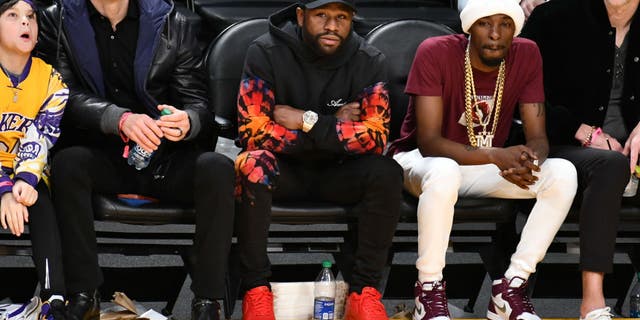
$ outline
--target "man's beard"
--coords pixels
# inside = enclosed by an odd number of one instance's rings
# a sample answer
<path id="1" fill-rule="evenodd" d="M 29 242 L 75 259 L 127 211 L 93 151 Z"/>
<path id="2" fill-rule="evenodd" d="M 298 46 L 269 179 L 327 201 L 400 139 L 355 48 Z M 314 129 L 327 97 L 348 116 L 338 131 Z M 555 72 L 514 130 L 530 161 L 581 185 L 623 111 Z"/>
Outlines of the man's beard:
<path id="1" fill-rule="evenodd" d="M 336 52 L 341 48 L 344 43 L 344 38 L 336 33 L 330 32 L 325 32 L 314 36 L 308 32 L 306 28 L 302 27 L 302 35 L 304 40 L 312 49 L 315 53 L 321 56 L 324 56 L 332 54 Z M 320 37 L 321 37 L 326 35 L 332 35 L 340 39 L 340 44 L 333 53 L 328 53 L 323 50 L 319 43 Z"/>

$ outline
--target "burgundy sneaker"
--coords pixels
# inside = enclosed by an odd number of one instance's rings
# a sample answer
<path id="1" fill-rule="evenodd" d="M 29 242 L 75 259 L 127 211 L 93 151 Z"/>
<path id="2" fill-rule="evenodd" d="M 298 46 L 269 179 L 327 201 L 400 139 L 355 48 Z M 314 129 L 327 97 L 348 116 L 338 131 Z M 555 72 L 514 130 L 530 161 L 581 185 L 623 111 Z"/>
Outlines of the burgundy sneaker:
<path id="1" fill-rule="evenodd" d="M 426 320 L 430 319 L 441 320 L 450 320 L 450 316 L 448 306 L 445 290 L 445 283 L 438 281 L 421 283 L 417 280 L 414 287 L 415 303 L 415 308 L 413 314 L 413 320 Z"/>
<path id="2" fill-rule="evenodd" d="M 492 295 L 490 300 L 487 314 L 487 318 L 491 320 L 541 320 L 541 318 L 536 314 L 527 294 L 527 289 L 528 283 L 525 279 L 518 277 L 513 277 L 510 281 L 505 278 L 494 281 L 492 287 Z"/>

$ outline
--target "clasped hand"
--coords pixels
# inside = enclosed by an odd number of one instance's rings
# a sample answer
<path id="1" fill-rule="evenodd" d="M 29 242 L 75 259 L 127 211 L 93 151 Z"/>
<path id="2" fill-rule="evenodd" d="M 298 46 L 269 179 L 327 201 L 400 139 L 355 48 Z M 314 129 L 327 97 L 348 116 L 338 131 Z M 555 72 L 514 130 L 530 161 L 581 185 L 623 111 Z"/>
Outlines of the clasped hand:
<path id="1" fill-rule="evenodd" d="M 532 149 L 523 145 L 522 145 L 505 148 L 495 148 L 492 154 L 493 163 L 497 165 L 501 171 L 500 174 L 503 178 L 523 189 L 528 190 L 530 186 L 536 183 L 539 178 L 533 174 L 540 171 L 540 165 L 538 157 Z"/>
<path id="2" fill-rule="evenodd" d="M 163 137 L 171 141 L 179 141 L 185 138 L 190 129 L 190 124 L 188 114 L 184 111 L 169 105 L 160 105 L 157 107 L 159 110 L 168 109 L 172 112 L 170 115 L 163 115 L 157 121 L 145 114 L 132 114 L 126 118 L 121 129 L 126 136 L 147 151 L 156 151 Z"/>

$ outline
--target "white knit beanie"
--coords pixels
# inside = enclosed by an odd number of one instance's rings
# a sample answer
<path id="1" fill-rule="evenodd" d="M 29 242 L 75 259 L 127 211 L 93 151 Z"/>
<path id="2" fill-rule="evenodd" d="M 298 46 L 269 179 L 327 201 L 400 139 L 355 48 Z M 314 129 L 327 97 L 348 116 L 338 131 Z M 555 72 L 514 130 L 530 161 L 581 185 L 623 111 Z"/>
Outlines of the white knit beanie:
<path id="1" fill-rule="evenodd" d="M 505 14 L 512 18 L 515 24 L 515 31 L 514 36 L 517 36 L 520 32 L 523 26 L 525 19 L 524 13 L 517 0 L 468 0 L 467 4 L 460 13 L 462 28 L 465 33 L 469 33 L 469 29 L 478 19 L 497 14 Z"/>

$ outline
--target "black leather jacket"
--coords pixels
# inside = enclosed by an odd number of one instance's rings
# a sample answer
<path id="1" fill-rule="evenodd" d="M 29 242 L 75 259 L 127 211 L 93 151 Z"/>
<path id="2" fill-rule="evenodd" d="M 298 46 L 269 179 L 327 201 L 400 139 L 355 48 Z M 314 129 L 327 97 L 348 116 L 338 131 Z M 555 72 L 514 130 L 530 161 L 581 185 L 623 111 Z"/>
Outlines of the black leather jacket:
<path id="1" fill-rule="evenodd" d="M 605 5 L 603 0 L 563 0 L 548 2 L 536 7 L 524 27 L 520 36 L 534 40 L 539 46 L 543 60 L 545 92 L 547 103 L 547 130 L 551 145 L 580 144 L 574 136 L 581 123 L 601 127 L 605 120 L 610 99 L 612 79 L 615 72 L 614 60 L 615 50 L 615 29 L 611 26 Z M 638 124 L 640 119 L 640 10 L 635 12 L 627 36 L 628 45 L 624 67 L 624 85 L 620 106 L 627 132 L 631 132 Z"/>
<path id="2" fill-rule="evenodd" d="M 184 142 L 172 143 L 170 149 L 175 149 L 179 145 L 185 145 L 194 140 L 211 141 L 214 123 L 214 117 L 208 106 L 203 60 L 192 28 L 184 16 L 175 10 L 170 0 L 140 1 L 139 32 L 134 68 L 134 77 L 137 95 L 150 116 L 155 118 L 159 115 L 156 105 L 168 104 L 184 110 L 189 114 L 191 129 Z M 70 90 L 70 96 L 62 126 L 63 132 L 60 145 L 73 145 L 80 144 L 110 149 L 121 154 L 123 143 L 119 138 L 118 123 L 121 116 L 127 110 L 105 99 L 101 68 L 92 28 L 87 14 L 86 0 L 65 0 L 62 6 L 54 5 L 43 11 L 39 17 L 40 33 L 36 54 L 55 67 L 62 75 Z"/>

